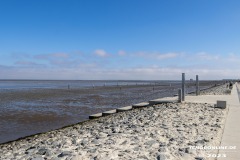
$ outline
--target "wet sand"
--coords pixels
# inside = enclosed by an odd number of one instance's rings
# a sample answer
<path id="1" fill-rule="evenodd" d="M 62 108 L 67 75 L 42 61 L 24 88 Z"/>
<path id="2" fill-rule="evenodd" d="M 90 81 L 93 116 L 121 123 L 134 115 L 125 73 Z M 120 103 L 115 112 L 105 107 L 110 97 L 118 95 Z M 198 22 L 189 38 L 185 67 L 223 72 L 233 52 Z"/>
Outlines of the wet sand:
<path id="1" fill-rule="evenodd" d="M 136 109 L 97 119 L 88 121 L 57 130 L 29 137 L 16 141 L 0 145 L 1 159 L 36 159 L 40 160 L 49 159 L 62 159 L 66 160 L 70 159 L 77 160 L 93 159 L 97 160 L 108 159 L 163 159 L 167 160 L 186 159 L 203 159 L 206 155 L 206 150 L 192 150 L 189 146 L 216 146 L 220 144 L 221 137 L 223 130 L 227 110 L 223 110 L 216 108 L 212 105 L 208 104 L 188 103 L 168 103 L 148 107 L 141 109 Z M 219 86 L 224 94 L 226 89 L 225 87 Z M 210 89 L 208 94 L 215 94 L 213 89 Z M 207 94 L 207 89 L 204 93 Z"/>
<path id="2" fill-rule="evenodd" d="M 177 93 L 177 89 L 180 88 L 180 85 L 173 85 L 169 86 L 163 85 L 128 85 L 123 86 L 108 86 L 84 88 L 56 89 L 47 89 L 49 88 L 41 89 L 42 88 L 34 89 L 11 90 L 5 89 L 1 90 L 0 95 L 0 143 L 6 142 L 12 140 L 22 137 L 55 129 L 68 125 L 80 122 L 88 119 L 88 116 L 92 114 L 109 110 L 149 100 L 168 96 L 172 96 Z M 202 83 L 202 87 L 211 87 L 216 82 L 206 82 Z M 195 89 L 193 83 L 190 83 L 187 91 L 191 91 Z"/>

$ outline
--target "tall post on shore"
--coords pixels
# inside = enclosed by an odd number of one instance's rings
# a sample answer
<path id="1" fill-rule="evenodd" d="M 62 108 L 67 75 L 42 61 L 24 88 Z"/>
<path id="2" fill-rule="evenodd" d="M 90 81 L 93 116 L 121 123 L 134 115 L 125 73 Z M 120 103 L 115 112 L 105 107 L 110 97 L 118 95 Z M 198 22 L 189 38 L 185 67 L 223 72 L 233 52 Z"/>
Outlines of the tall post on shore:
<path id="1" fill-rule="evenodd" d="M 185 73 L 182 73 L 182 101 L 185 101 Z"/>
<path id="2" fill-rule="evenodd" d="M 182 101 L 182 90 L 180 89 L 178 89 L 178 102 L 181 103 Z"/>
<path id="3" fill-rule="evenodd" d="M 196 76 L 196 96 L 200 95 L 199 94 L 199 79 L 197 74 Z"/>

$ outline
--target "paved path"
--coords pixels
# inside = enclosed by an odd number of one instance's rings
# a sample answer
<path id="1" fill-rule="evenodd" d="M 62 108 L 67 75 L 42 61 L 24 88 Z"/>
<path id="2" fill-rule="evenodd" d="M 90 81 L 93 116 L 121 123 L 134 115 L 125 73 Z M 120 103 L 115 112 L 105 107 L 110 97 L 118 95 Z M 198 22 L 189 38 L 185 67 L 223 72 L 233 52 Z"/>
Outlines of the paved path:
<path id="1" fill-rule="evenodd" d="M 240 85 L 236 84 L 233 88 L 231 94 L 232 95 L 212 95 L 192 96 L 186 96 L 186 102 L 208 103 L 212 103 L 216 104 L 216 101 L 219 100 L 227 101 L 227 105 L 229 110 L 225 125 L 224 131 L 222 139 L 221 146 L 234 147 L 236 147 L 236 149 L 229 149 L 225 150 L 223 149 L 219 150 L 219 158 L 217 159 L 223 160 L 221 159 L 230 160 L 240 160 L 240 111 L 239 94 L 237 88 L 240 90 Z"/>
<path id="2" fill-rule="evenodd" d="M 237 88 L 239 100 L 240 103 L 240 89 L 239 85 L 237 85 Z"/>
<path id="3" fill-rule="evenodd" d="M 234 150 L 221 150 L 220 149 L 219 154 L 222 155 L 226 154 L 227 158 L 217 158 L 220 159 L 235 160 L 239 160 L 240 158 L 240 107 L 238 94 L 237 87 L 240 89 L 238 83 L 236 86 L 235 84 L 231 95 L 233 99 L 232 100 L 232 105 L 229 106 L 229 111 L 223 135 L 222 140 L 221 146 L 236 146 L 236 149 Z"/>

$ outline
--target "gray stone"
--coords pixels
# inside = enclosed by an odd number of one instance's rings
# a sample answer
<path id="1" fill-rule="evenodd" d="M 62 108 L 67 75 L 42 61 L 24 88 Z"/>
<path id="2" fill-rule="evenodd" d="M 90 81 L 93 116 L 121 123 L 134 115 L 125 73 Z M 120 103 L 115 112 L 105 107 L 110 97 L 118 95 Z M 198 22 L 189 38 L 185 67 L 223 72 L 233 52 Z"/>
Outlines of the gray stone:
<path id="1" fill-rule="evenodd" d="M 140 149 L 138 146 L 132 149 L 135 151 L 139 151 Z"/>
<path id="2" fill-rule="evenodd" d="M 96 149 L 91 149 L 87 151 L 90 153 L 96 153 L 97 149 L 95 148 Z"/>
<path id="3" fill-rule="evenodd" d="M 80 144 L 83 146 L 85 146 L 89 143 L 85 140 L 82 140 Z"/>
<path id="4" fill-rule="evenodd" d="M 161 142 L 160 145 L 160 147 L 166 146 L 168 144 L 165 142 Z"/>
<path id="5" fill-rule="evenodd" d="M 222 127 L 218 124 L 213 124 L 215 125 L 211 125 L 211 127 L 216 127 L 220 128 Z"/>
<path id="6" fill-rule="evenodd" d="M 182 127 L 181 127 L 176 130 L 178 131 L 184 131 L 186 129 Z"/>
<path id="7" fill-rule="evenodd" d="M 25 154 L 29 154 L 33 153 L 36 149 L 27 149 L 25 153 Z"/>
<path id="8" fill-rule="evenodd" d="M 105 116 L 110 115 L 116 113 L 116 109 L 108 111 L 102 113 L 102 116 Z"/>
<path id="9" fill-rule="evenodd" d="M 71 152 L 67 151 L 63 151 L 62 153 L 58 155 L 58 157 L 62 157 L 71 155 Z"/>
<path id="10" fill-rule="evenodd" d="M 227 105 L 227 102 L 225 101 L 219 101 L 218 99 L 216 106 L 216 108 L 225 109 Z"/>
<path id="11" fill-rule="evenodd" d="M 33 146 L 29 148 L 25 151 L 31 150 L 37 148 Z"/>
<path id="12" fill-rule="evenodd" d="M 34 157 L 36 158 L 32 158 L 31 160 L 46 160 L 42 157 Z"/>
<path id="13" fill-rule="evenodd" d="M 200 144 L 204 144 L 205 140 L 204 142 L 204 139 L 200 140 L 195 141 L 196 145 L 197 143 Z"/>
<path id="14" fill-rule="evenodd" d="M 93 144 L 99 144 L 99 141 L 96 139 L 95 139 L 90 142 Z"/>
<path id="15" fill-rule="evenodd" d="M 132 106 L 125 106 L 127 107 L 117 108 L 116 111 L 118 112 L 122 112 L 127 111 L 132 109 Z"/>
<path id="16" fill-rule="evenodd" d="M 127 143 L 126 139 L 125 141 L 120 144 L 123 145 L 127 144 Z"/>
<path id="17" fill-rule="evenodd" d="M 161 153 L 163 153 L 167 151 L 168 150 L 164 147 L 161 147 L 158 151 Z"/>
<path id="18" fill-rule="evenodd" d="M 122 153 L 118 153 L 118 157 L 119 156 L 121 157 L 125 155 Z"/>
<path id="19" fill-rule="evenodd" d="M 36 154 L 43 155 L 47 154 L 45 153 L 48 152 L 48 150 L 44 148 L 41 148 L 41 150 L 40 148 Z"/>
<path id="20" fill-rule="evenodd" d="M 149 106 L 149 103 L 147 102 L 141 102 L 143 103 L 133 104 L 132 107 L 134 108 L 138 108 L 145 107 Z"/>
<path id="21" fill-rule="evenodd" d="M 89 119 L 93 119 L 97 118 L 102 117 L 102 113 L 99 113 L 95 114 L 91 115 L 90 114 Z"/>
<path id="22" fill-rule="evenodd" d="M 108 136 L 108 134 L 104 133 L 99 133 L 99 135 L 97 135 L 101 138 L 104 138 Z"/>
<path id="23" fill-rule="evenodd" d="M 160 154 L 157 156 L 157 160 L 166 160 L 167 158 L 165 154 Z"/>
<path id="24" fill-rule="evenodd" d="M 112 133 L 119 133 L 120 132 L 120 128 L 116 127 L 112 129 Z"/>
<path id="25" fill-rule="evenodd" d="M 179 148 L 179 151 L 186 153 L 189 153 L 189 148 L 188 147 L 186 148 Z"/>
<path id="26" fill-rule="evenodd" d="M 151 146 L 156 143 L 158 142 L 154 140 L 151 140 L 146 142 L 143 144 Z"/>
<path id="27" fill-rule="evenodd" d="M 143 155 L 139 156 L 139 159 L 149 160 L 150 158 L 146 155 Z"/>

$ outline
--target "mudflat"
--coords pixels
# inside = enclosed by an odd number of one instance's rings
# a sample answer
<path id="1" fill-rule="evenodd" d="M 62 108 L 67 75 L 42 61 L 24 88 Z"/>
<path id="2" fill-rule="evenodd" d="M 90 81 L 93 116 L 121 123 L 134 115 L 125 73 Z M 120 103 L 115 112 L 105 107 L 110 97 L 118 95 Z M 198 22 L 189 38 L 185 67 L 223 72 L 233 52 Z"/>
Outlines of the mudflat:
<path id="1" fill-rule="evenodd" d="M 206 156 L 207 150 L 197 150 L 191 149 L 191 146 L 218 146 L 220 143 L 226 117 L 227 109 L 224 110 L 216 108 L 211 104 L 189 103 L 168 103 L 166 104 L 161 104 L 119 113 L 94 120 L 91 120 L 60 129 L 38 135 L 36 135 L 8 143 L 0 145 L 1 159 L 59 159 L 136 159 L 200 159 Z M 226 93 L 226 87 L 221 86 L 214 88 L 222 93 Z M 216 94 L 212 88 L 208 94 Z M 212 151 L 217 153 L 217 150 Z"/>

